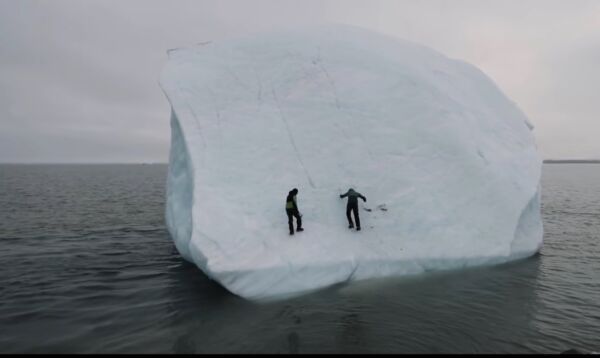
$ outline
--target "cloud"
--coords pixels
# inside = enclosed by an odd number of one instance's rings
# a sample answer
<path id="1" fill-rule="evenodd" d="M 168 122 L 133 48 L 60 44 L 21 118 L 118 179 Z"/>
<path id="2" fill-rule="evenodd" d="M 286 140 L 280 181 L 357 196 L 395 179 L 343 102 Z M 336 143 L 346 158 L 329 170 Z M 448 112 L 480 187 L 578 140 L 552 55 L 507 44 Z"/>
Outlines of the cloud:
<path id="1" fill-rule="evenodd" d="M 535 135 L 544 157 L 600 157 L 600 145 L 594 136 L 600 132 L 600 102 L 596 98 L 600 76 L 600 3 L 596 1 L 510 0 L 430 0 L 420 1 L 300 0 L 207 1 L 187 0 L 37 0 L 0 0 L 0 162 L 46 162 L 167 161 L 170 136 L 169 120 L 170 108 L 156 81 L 167 59 L 165 50 L 209 40 L 215 41 L 288 26 L 335 22 L 357 25 L 427 45 L 451 57 L 465 60 L 479 67 L 495 81 L 504 92 L 520 106 L 536 126 Z"/>

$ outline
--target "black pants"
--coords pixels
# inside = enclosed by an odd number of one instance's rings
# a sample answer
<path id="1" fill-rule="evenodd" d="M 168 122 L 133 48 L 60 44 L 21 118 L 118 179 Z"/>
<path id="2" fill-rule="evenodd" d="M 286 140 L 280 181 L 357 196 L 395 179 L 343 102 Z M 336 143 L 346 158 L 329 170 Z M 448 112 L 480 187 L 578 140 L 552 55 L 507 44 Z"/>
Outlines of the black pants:
<path id="1" fill-rule="evenodd" d="M 288 218 L 289 231 L 292 233 L 294 232 L 293 223 L 293 217 L 297 218 L 296 219 L 297 225 L 297 229 L 302 228 L 301 216 L 300 215 L 298 210 L 296 209 L 286 209 L 286 211 Z"/>
<path id="2" fill-rule="evenodd" d="M 354 226 L 352 220 L 351 213 L 353 213 L 355 218 L 356 224 L 357 229 L 360 229 L 360 222 L 358 208 L 358 204 L 348 204 L 346 209 L 346 213 L 349 224 L 352 228 Z"/>

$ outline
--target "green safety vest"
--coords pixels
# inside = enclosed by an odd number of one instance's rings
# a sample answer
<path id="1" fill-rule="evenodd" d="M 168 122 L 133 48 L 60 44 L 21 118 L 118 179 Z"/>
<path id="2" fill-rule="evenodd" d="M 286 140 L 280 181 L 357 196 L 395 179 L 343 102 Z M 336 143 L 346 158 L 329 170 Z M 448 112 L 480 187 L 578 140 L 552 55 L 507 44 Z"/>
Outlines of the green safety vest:
<path id="1" fill-rule="evenodd" d="M 286 209 L 294 209 L 295 207 L 295 195 L 292 200 L 293 201 L 286 201 Z"/>

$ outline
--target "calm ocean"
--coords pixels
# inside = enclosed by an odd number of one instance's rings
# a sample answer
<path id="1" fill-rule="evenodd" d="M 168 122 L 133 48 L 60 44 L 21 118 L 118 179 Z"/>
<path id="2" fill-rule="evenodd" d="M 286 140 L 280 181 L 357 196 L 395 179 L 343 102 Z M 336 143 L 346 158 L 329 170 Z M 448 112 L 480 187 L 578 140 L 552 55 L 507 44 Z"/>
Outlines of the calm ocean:
<path id="1" fill-rule="evenodd" d="M 544 164 L 543 173 L 544 246 L 539 255 L 504 265 L 340 285 L 292 299 L 271 303 L 251 303 L 229 293 L 179 256 L 164 225 L 166 165 L 0 165 L 0 353 L 417 353 L 557 353 L 573 348 L 587 352 L 600 352 L 600 164 Z"/>

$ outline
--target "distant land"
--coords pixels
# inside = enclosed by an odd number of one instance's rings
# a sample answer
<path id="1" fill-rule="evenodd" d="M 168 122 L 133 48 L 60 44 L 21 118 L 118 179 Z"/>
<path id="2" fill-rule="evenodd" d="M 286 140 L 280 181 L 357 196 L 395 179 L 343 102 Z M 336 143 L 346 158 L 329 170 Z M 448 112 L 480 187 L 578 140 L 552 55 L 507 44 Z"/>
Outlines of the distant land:
<path id="1" fill-rule="evenodd" d="M 542 162 L 544 163 L 552 164 L 571 163 L 577 163 L 575 164 L 583 163 L 587 163 L 600 164 L 600 159 L 547 159 Z"/>
<path id="2" fill-rule="evenodd" d="M 0 162 L 0 165 L 168 165 L 168 162 Z M 544 159 L 542 163 L 551 164 L 565 164 L 563 163 L 572 164 L 600 164 L 600 159 Z"/>

